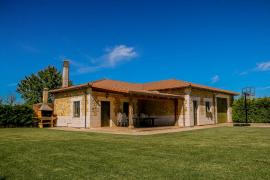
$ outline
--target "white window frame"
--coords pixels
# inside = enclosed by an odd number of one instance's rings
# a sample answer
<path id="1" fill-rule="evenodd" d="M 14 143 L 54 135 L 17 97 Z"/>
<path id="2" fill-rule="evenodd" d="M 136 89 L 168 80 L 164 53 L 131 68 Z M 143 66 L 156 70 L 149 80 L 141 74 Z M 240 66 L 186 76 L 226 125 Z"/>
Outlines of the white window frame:
<path id="1" fill-rule="evenodd" d="M 81 114 L 81 101 L 73 101 L 73 117 L 76 118 L 80 118 Z M 74 114 L 76 113 L 76 109 L 80 112 L 78 114 Z M 79 109 L 76 108 L 76 104 L 79 106 Z"/>
<path id="2" fill-rule="evenodd" d="M 71 112 L 72 114 L 71 115 L 72 119 L 81 119 L 83 117 L 82 110 L 82 96 L 75 96 L 71 98 L 71 104 L 72 102 L 71 108 Z M 80 116 L 78 117 L 74 117 L 74 110 L 73 103 L 77 101 L 81 102 L 80 103 Z"/>

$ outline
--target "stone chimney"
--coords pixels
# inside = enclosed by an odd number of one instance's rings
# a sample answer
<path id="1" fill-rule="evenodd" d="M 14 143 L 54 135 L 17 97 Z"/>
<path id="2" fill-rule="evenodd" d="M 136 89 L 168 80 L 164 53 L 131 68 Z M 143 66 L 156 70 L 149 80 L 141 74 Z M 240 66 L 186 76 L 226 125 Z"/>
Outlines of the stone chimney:
<path id="1" fill-rule="evenodd" d="M 48 91 L 49 89 L 48 88 L 44 88 L 43 91 L 43 101 L 41 107 L 38 109 L 41 111 L 53 111 L 53 110 L 48 104 Z"/>
<path id="2" fill-rule="evenodd" d="M 48 103 L 48 88 L 44 88 L 43 91 L 43 103 L 46 104 Z"/>
<path id="3" fill-rule="evenodd" d="M 69 62 L 68 60 L 64 60 L 63 65 L 62 80 L 62 85 L 63 89 L 64 87 L 68 87 L 69 85 Z"/>

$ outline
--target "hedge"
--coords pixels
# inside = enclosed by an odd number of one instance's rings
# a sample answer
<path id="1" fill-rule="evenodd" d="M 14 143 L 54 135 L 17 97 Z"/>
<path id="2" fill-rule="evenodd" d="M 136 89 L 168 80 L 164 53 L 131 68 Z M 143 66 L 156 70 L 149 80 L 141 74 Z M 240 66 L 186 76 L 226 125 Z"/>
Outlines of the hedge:
<path id="1" fill-rule="evenodd" d="M 248 116 L 248 122 L 251 123 L 270 123 L 270 97 L 266 98 L 256 98 L 249 100 L 247 100 Z M 235 100 L 233 104 L 233 121 L 236 122 L 245 122 L 245 118 L 244 99 L 242 98 Z"/>
<path id="2" fill-rule="evenodd" d="M 13 106 L 9 105 L 0 105 L 0 127 L 28 127 L 33 125 L 33 112 L 32 108 L 26 105 L 17 105 Z"/>

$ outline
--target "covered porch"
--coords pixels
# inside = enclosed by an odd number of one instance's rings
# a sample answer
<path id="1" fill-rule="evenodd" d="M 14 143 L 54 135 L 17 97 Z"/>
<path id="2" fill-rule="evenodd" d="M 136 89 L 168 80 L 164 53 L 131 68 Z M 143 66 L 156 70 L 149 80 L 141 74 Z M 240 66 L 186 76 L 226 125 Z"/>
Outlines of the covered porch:
<path id="1" fill-rule="evenodd" d="M 184 110 L 184 100 L 183 96 L 164 93 L 144 91 L 130 91 L 127 100 L 120 103 L 117 103 L 119 108 L 113 108 L 116 115 L 116 118 L 113 123 L 117 127 L 142 128 L 164 127 L 175 126 L 179 126 L 178 122 L 182 114 L 183 118 Z M 104 119 L 102 115 L 100 116 Z"/>

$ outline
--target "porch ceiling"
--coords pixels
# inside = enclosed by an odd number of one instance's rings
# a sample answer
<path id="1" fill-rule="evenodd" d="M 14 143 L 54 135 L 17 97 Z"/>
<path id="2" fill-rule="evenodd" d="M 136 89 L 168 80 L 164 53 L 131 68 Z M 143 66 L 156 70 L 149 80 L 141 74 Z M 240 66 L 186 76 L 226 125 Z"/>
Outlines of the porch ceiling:
<path id="1" fill-rule="evenodd" d="M 102 92 L 113 93 L 123 94 L 129 96 L 127 95 L 132 96 L 140 97 L 155 98 L 172 99 L 184 99 L 184 96 L 182 95 L 171 94 L 167 93 L 163 93 L 156 91 L 138 90 L 130 90 L 122 91 L 110 89 L 111 90 L 100 88 L 93 88 L 94 91 L 98 91 Z"/>
<path id="2" fill-rule="evenodd" d="M 184 97 L 183 95 L 179 95 L 166 93 L 161 93 L 157 91 L 153 91 L 139 90 L 133 91 L 135 90 L 131 90 L 130 89 L 129 94 L 134 95 L 141 95 L 151 97 L 161 98 L 176 99 L 183 99 Z"/>

